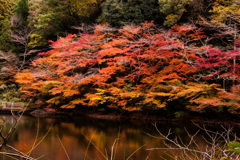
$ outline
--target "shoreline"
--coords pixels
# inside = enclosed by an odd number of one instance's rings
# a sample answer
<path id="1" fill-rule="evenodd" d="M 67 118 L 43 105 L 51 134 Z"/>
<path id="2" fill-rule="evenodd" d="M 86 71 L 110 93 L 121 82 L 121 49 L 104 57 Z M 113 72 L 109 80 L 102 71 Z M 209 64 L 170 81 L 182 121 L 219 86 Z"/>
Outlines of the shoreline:
<path id="1" fill-rule="evenodd" d="M 74 111 L 76 112 L 64 111 L 47 111 L 43 109 L 35 109 L 37 110 L 27 111 L 24 115 L 37 117 L 42 118 L 87 118 L 99 120 L 122 121 L 120 120 L 138 121 L 154 123 L 157 122 L 164 122 L 185 123 L 189 123 L 208 124 L 212 124 L 235 125 L 240 126 L 240 117 L 237 115 L 216 115 L 215 117 L 211 116 L 210 118 L 211 113 L 206 114 L 204 113 L 188 113 L 185 115 L 178 117 L 171 115 L 172 116 L 167 115 L 163 116 L 164 115 L 160 113 L 146 112 L 130 112 L 104 111 L 82 110 Z"/>

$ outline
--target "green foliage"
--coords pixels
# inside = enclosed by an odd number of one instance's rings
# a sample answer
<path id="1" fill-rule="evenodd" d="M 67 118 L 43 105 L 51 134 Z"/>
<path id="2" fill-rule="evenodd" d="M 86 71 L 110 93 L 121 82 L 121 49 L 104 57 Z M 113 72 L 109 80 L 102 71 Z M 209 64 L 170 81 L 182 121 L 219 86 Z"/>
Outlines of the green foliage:
<path id="1" fill-rule="evenodd" d="M 164 25 L 169 26 L 171 26 L 175 24 L 179 21 L 183 14 L 183 13 L 187 11 L 186 8 L 187 5 L 191 5 L 189 4 L 194 0 L 183 0 L 179 1 L 173 0 L 159 0 L 160 10 L 160 12 L 166 15 L 166 20 L 164 21 Z"/>
<path id="2" fill-rule="evenodd" d="M 229 149 L 226 151 L 230 152 L 231 150 L 231 152 L 240 153 L 240 143 L 236 141 L 231 141 L 233 142 L 228 143 L 227 148 Z"/>
<path id="3" fill-rule="evenodd" d="M 69 16 L 67 6 L 67 2 L 62 0 L 59 1 L 55 0 L 39 0 L 37 1 L 31 1 L 29 7 L 29 8 L 32 13 L 29 18 L 30 25 L 34 27 L 41 34 L 47 36 L 45 35 L 57 34 L 57 32 L 61 32 L 65 30 L 67 26 L 73 24 L 72 21 L 73 19 Z"/>
<path id="4" fill-rule="evenodd" d="M 104 23 L 108 22 L 110 24 L 114 26 L 117 26 L 122 25 L 119 21 L 123 19 L 123 3 L 121 0 L 120 2 L 117 0 L 108 0 L 102 4 L 102 13 L 98 20 L 100 22 Z"/>
<path id="5" fill-rule="evenodd" d="M 159 4 L 159 9 L 161 13 L 162 14 L 163 14 L 165 18 L 164 23 L 165 26 L 172 26 L 175 24 L 190 22 L 191 23 L 195 22 L 198 23 L 199 19 L 199 17 L 208 17 L 208 11 L 212 8 L 210 7 L 214 4 L 215 0 L 158 0 Z"/>
<path id="6" fill-rule="evenodd" d="M 28 43 L 28 47 L 31 48 L 38 48 L 42 46 L 46 46 L 48 43 L 48 41 L 40 35 L 39 35 L 35 33 L 31 34 L 30 37 L 31 41 Z"/>
<path id="7" fill-rule="evenodd" d="M 78 22 L 78 23 L 83 22 L 87 22 L 89 23 L 94 22 L 100 12 L 100 6 L 103 1 L 104 0 L 69 0 L 69 6 L 68 6 L 70 11 L 70 15 L 74 17 Z"/>
<path id="8" fill-rule="evenodd" d="M 29 14 L 29 11 L 28 0 L 18 0 L 18 2 L 15 10 L 16 16 L 20 18 L 20 20 L 21 18 L 23 22 L 26 26 L 27 19 Z"/>
<path id="9" fill-rule="evenodd" d="M 80 23 L 85 22 L 93 22 L 96 15 L 100 10 L 99 5 L 101 4 L 101 0 L 68 0 L 70 1 L 62 0 L 29 0 L 29 8 L 31 13 L 28 18 L 29 20 L 29 25 L 35 30 L 31 37 L 31 41 L 29 46 L 33 47 L 37 47 L 46 46 L 48 39 L 55 40 L 61 36 L 66 36 L 66 33 L 72 31 L 71 27 Z"/>
<path id="10" fill-rule="evenodd" d="M 0 50 L 8 51 L 13 48 L 13 46 L 11 42 L 11 37 L 9 35 L 11 31 L 9 25 L 10 27 L 10 23 L 9 21 L 12 15 L 13 15 L 15 4 L 15 0 L 0 0 Z"/>
<path id="11" fill-rule="evenodd" d="M 63 35 L 65 31 L 69 26 L 73 25 L 73 19 L 69 14 L 67 6 L 67 1 L 61 0 L 60 1 L 54 0 L 30 0 L 29 3 L 29 10 L 31 14 L 28 16 L 29 26 L 35 30 L 33 34 L 30 42 L 29 45 L 31 47 L 39 47 L 43 45 L 43 46 L 47 44 L 48 39 L 57 39 L 58 34 L 59 36 Z"/>
<path id="12" fill-rule="evenodd" d="M 110 25 L 119 27 L 128 24 L 138 24 L 142 23 L 146 21 L 150 21 L 154 20 L 156 23 L 160 23 L 161 17 L 160 13 L 158 9 L 158 4 L 157 0 L 147 0 L 149 1 L 141 0 L 124 0 L 126 1 L 118 0 L 106 0 L 106 1 L 102 3 L 102 12 L 98 20 L 99 22 L 104 23 L 109 23 Z"/>
<path id="13" fill-rule="evenodd" d="M 15 84 L 7 85 L 3 83 L 3 84 L 0 85 L 0 101 L 7 102 L 21 102 L 20 93 L 20 92 Z"/>
<path id="14" fill-rule="evenodd" d="M 1 21 L 0 22 L 0 50 L 7 51 L 14 49 L 14 46 L 11 40 L 10 33 L 11 35 L 11 30 L 9 26 L 11 25 L 9 21 L 9 19 L 5 19 Z"/>

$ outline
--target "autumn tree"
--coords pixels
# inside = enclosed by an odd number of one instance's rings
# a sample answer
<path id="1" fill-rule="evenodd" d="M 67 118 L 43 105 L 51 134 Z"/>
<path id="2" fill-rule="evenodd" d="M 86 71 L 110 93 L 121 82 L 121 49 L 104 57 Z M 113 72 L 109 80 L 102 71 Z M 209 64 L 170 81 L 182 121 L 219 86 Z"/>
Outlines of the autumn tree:
<path id="1" fill-rule="evenodd" d="M 209 47 L 208 49 L 207 47 L 207 52 L 200 57 L 196 62 L 197 62 L 197 68 L 203 73 L 198 76 L 207 80 L 215 80 L 222 79 L 223 81 L 223 88 L 228 90 L 232 87 L 231 86 L 235 84 L 235 81 L 239 81 L 237 83 L 239 82 L 240 78 L 240 69 L 239 60 L 240 56 L 239 47 L 239 39 L 235 45 L 236 45 L 235 50 L 231 50 L 225 51 L 218 49 Z M 225 82 L 233 82 L 233 84 L 226 86 Z"/>
<path id="2" fill-rule="evenodd" d="M 229 112 L 233 114 L 239 114 L 240 102 L 239 96 L 240 68 L 239 60 L 240 58 L 239 46 L 240 44 L 238 39 L 235 45 L 234 49 L 226 51 L 208 46 L 205 53 L 202 54 L 196 61 L 196 67 L 198 70 L 198 80 L 203 79 L 210 83 L 215 83 L 221 85 L 223 89 L 215 88 L 215 96 L 206 96 L 191 100 L 192 104 L 188 107 L 192 110 L 200 112 L 203 112 L 207 110 L 211 110 L 217 112 L 221 112 L 225 111 Z M 211 97 L 211 99 L 208 98 Z"/>
<path id="3" fill-rule="evenodd" d="M 34 70 L 27 70 L 17 75 L 17 81 L 22 87 L 21 89 L 26 97 L 36 97 L 40 98 L 42 103 L 45 102 L 50 106 L 59 106 L 62 108 L 73 108 L 81 106 L 90 106 L 94 107 L 105 106 L 131 111 L 136 110 L 164 108 L 176 100 L 184 98 L 184 95 L 191 93 L 191 97 L 204 91 L 195 85 L 189 85 L 188 88 L 186 84 L 194 80 L 196 71 L 186 60 L 197 60 L 196 52 L 202 52 L 203 48 L 198 48 L 193 45 L 187 47 L 180 39 L 183 35 L 197 42 L 200 34 L 193 34 L 193 27 L 187 26 L 175 26 L 172 30 L 160 32 L 153 23 L 144 23 L 139 26 L 131 25 L 127 25 L 118 30 L 111 28 L 106 25 L 99 25 L 95 27 L 94 34 L 81 34 L 79 39 L 74 35 L 69 35 L 65 38 L 61 38 L 52 44 L 53 49 L 47 52 L 39 54 L 41 57 L 33 62 Z M 189 92 L 184 92 L 187 87 Z M 209 86 L 207 90 L 212 89 Z"/>
<path id="4" fill-rule="evenodd" d="M 206 29 L 211 31 L 212 32 L 211 37 L 213 37 L 216 41 L 216 39 L 220 39 L 223 44 L 225 44 L 226 48 L 231 49 L 229 48 L 233 47 L 232 42 L 236 40 L 239 36 L 239 32 L 240 32 L 239 28 L 240 24 L 240 1 L 238 0 L 231 0 L 227 1 L 221 0 L 216 2 L 215 3 L 213 7 L 210 11 L 209 11 L 211 15 L 209 19 L 211 20 L 208 20 L 202 17 L 202 21 L 201 23 Z"/>

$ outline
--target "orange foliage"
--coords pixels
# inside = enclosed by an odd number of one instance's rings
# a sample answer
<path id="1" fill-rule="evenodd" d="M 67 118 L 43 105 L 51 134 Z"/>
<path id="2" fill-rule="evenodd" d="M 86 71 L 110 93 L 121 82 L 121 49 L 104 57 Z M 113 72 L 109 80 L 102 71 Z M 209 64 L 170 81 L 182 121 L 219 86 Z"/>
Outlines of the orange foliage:
<path id="1" fill-rule="evenodd" d="M 188 61 L 197 59 L 196 53 L 202 51 L 202 48 L 196 48 L 193 44 L 186 47 L 184 40 L 188 38 L 194 41 L 204 37 L 201 33 L 192 32 L 195 27 L 187 27 L 175 26 L 168 32 L 160 32 L 152 22 L 148 23 L 144 23 L 139 26 L 130 25 L 118 30 L 111 29 L 106 25 L 97 25 L 94 34 L 80 34 L 80 38 L 75 35 L 70 35 L 55 42 L 50 46 L 54 49 L 38 55 L 43 56 L 32 63 L 34 70 L 21 72 L 16 77 L 18 82 L 22 87 L 22 93 L 26 96 L 35 96 L 37 92 L 49 105 L 65 108 L 74 108 L 80 106 L 95 106 L 104 105 L 113 108 L 117 108 L 131 111 L 136 110 L 140 110 L 144 107 L 150 109 L 153 107 L 162 108 L 167 106 L 168 102 L 174 100 L 183 89 L 182 84 L 194 80 L 196 71 Z M 44 87 L 46 81 L 57 82 L 50 85 L 52 86 Z M 180 85 L 175 83 L 177 79 L 181 81 Z"/>

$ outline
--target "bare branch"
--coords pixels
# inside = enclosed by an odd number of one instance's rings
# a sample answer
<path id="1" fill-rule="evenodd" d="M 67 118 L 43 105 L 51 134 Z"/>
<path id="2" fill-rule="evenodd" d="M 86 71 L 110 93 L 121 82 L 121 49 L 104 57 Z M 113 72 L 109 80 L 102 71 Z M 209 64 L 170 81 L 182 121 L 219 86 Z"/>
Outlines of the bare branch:
<path id="1" fill-rule="evenodd" d="M 191 160 L 192 159 L 199 159 L 204 160 L 215 159 L 213 158 L 219 159 L 224 156 L 225 157 L 229 157 L 227 158 L 234 159 L 239 158 L 239 155 L 234 152 L 228 152 L 227 144 L 232 140 L 236 141 L 237 139 L 235 134 L 232 134 L 232 129 L 231 127 L 227 128 L 222 125 L 221 126 L 223 130 L 222 132 L 209 130 L 203 125 L 202 127 L 196 124 L 196 125 L 201 129 L 196 132 L 192 136 L 185 128 L 185 130 L 187 134 L 190 139 L 188 143 L 184 143 L 183 139 L 181 137 L 177 136 L 173 139 L 170 138 L 170 135 L 172 135 L 171 128 L 165 136 L 162 132 L 161 133 L 156 124 L 154 124 L 156 130 L 162 138 L 163 137 L 167 140 L 163 142 L 166 147 L 167 148 L 149 148 L 145 150 L 180 150 L 182 151 L 181 155 L 178 156 L 181 156 L 176 158 Z M 207 143 L 205 149 L 202 150 L 198 144 L 195 137 L 199 132 L 200 130 L 204 131 L 207 137 L 203 136 L 203 140 Z M 150 137 L 154 137 L 156 136 L 152 136 Z"/>

